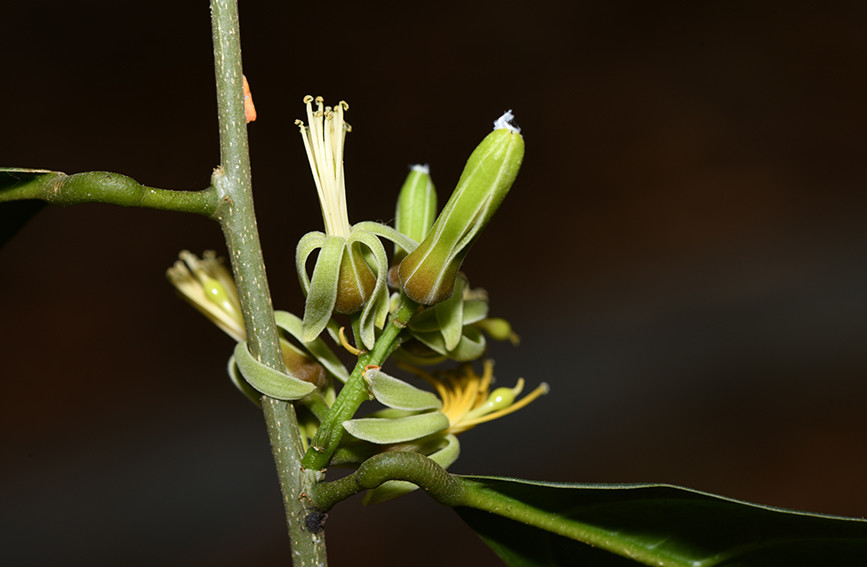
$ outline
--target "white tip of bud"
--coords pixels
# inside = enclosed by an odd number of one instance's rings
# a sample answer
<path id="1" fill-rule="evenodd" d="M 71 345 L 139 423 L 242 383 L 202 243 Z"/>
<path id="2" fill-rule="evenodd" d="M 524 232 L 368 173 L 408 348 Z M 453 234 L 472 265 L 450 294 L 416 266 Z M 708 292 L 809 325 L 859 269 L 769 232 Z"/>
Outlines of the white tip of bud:
<path id="1" fill-rule="evenodd" d="M 425 174 L 429 174 L 430 171 L 429 164 L 414 164 L 409 168 L 413 171 L 419 172 Z"/>
<path id="2" fill-rule="evenodd" d="M 520 128 L 512 123 L 514 119 L 514 116 L 511 110 L 508 110 L 494 122 L 494 130 L 503 129 L 505 128 L 514 133 L 520 133 Z"/>

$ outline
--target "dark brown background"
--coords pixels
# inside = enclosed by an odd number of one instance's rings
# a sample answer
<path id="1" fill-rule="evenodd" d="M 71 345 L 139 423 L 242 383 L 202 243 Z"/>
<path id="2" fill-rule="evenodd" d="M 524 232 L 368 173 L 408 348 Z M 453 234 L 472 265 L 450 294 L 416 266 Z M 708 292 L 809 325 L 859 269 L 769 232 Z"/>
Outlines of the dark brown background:
<path id="1" fill-rule="evenodd" d="M 463 454 L 452 470 L 582 482 L 664 481 L 768 504 L 835 514 L 866 515 L 867 253 L 865 162 L 867 40 L 864 3 L 683 3 L 677 7 L 603 1 L 419 2 L 405 4 L 244 2 L 241 12 L 245 64 L 261 119 L 250 127 L 255 193 L 275 304 L 299 313 L 302 300 L 293 270 L 294 242 L 322 224 L 294 119 L 303 115 L 302 97 L 309 93 L 351 102 L 346 163 L 351 220 L 390 220 L 396 193 L 410 163 L 429 163 L 443 203 L 469 153 L 501 112 L 512 107 L 527 139 L 527 155 L 518 183 L 464 265 L 473 282 L 491 290 L 495 312 L 511 319 L 524 339 L 520 348 L 494 347 L 500 383 L 549 381 L 553 393 L 520 413 L 462 435 Z M 0 252 L 2 466 L 0 470 L 0 560 L 5 565 L 287 565 L 287 548 L 276 482 L 260 417 L 224 378 L 231 341 L 175 297 L 162 274 L 180 249 L 221 248 L 220 230 L 208 220 L 167 213 L 87 205 L 45 210 Z M 207 2 L 7 2 L 0 11 L 1 124 L 0 163 L 73 172 L 100 169 L 122 172 L 154 187 L 204 188 L 219 157 Z M 415 547 L 414 565 L 494 565 L 498 562 L 450 511 L 418 494 L 368 510 L 352 499 L 330 515 L 328 533 L 332 564 L 408 565 L 389 550 Z"/>

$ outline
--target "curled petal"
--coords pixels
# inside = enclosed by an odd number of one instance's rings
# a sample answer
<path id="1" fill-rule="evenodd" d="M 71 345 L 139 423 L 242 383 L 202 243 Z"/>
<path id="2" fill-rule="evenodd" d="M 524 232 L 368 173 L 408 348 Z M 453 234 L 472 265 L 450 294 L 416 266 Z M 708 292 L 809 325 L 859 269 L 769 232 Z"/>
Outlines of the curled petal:
<path id="1" fill-rule="evenodd" d="M 261 363 L 250 354 L 245 341 L 236 345 L 234 356 L 236 363 L 245 380 L 254 388 L 261 393 L 273 398 L 283 400 L 293 400 L 302 398 L 315 390 L 315 385 L 290 375 L 279 372 Z"/>
<path id="2" fill-rule="evenodd" d="M 314 231 L 304 235 L 299 241 L 296 248 L 296 269 L 300 284 L 304 294 L 306 296 L 308 292 L 310 284 L 310 280 L 307 274 L 306 265 L 307 260 L 312 252 L 323 247 L 325 243 L 326 237 L 322 232 Z"/>
<path id="3" fill-rule="evenodd" d="M 438 409 L 442 408 L 442 403 L 434 393 L 420 389 L 406 382 L 393 377 L 377 369 L 370 369 L 364 373 L 364 378 L 368 385 L 370 391 L 377 400 L 384 405 L 391 408 L 406 410 L 421 410 Z"/>
<path id="4" fill-rule="evenodd" d="M 372 349 L 376 340 L 374 327 L 379 310 L 378 305 L 384 300 L 387 304 L 388 300 L 386 281 L 388 269 L 388 262 L 384 247 L 381 242 L 374 234 L 354 228 L 349 239 L 350 245 L 359 243 L 368 248 L 373 255 L 375 264 L 376 282 L 371 298 L 365 306 L 360 318 L 361 340 L 366 349 Z"/>
<path id="5" fill-rule="evenodd" d="M 418 246 L 418 242 L 412 238 L 387 225 L 371 221 L 364 221 L 354 225 L 352 229 L 359 229 L 390 241 L 407 250 L 412 250 Z"/>
<path id="6" fill-rule="evenodd" d="M 357 438 L 374 443 L 381 444 L 399 443 L 418 439 L 449 428 L 449 420 L 443 413 L 433 412 L 423 414 L 391 419 L 373 418 L 363 418 L 346 421 L 342 424 L 348 433 Z"/>
<path id="7" fill-rule="evenodd" d="M 346 242 L 342 237 L 330 236 L 325 238 L 325 242 L 320 251 L 309 286 L 302 325 L 304 342 L 312 341 L 322 332 L 330 319 L 337 299 L 340 268 L 346 246 Z"/>

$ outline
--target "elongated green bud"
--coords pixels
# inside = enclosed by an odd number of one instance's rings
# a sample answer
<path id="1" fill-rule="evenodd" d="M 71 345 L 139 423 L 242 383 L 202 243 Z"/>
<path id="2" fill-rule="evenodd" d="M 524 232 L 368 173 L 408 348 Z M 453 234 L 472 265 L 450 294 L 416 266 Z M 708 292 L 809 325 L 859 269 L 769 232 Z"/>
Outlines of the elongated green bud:
<path id="1" fill-rule="evenodd" d="M 405 293 L 417 303 L 432 305 L 444 300 L 452 294 L 457 273 L 470 248 L 501 203 L 515 180 L 524 155 L 524 143 L 518 129 L 508 122 L 513 118 L 510 110 L 494 123 L 495 129 L 479 145 L 470 156 L 456 188 L 424 241 L 402 261 L 399 267 L 399 277 Z"/>
<path id="2" fill-rule="evenodd" d="M 411 238 L 417 242 L 421 242 L 429 232 L 436 218 L 437 198 L 434 186 L 429 173 L 429 167 L 425 165 L 413 165 L 402 187 L 398 197 L 395 218 L 395 228 L 401 233 Z M 410 252 L 395 244 L 394 264 L 398 263 Z"/>

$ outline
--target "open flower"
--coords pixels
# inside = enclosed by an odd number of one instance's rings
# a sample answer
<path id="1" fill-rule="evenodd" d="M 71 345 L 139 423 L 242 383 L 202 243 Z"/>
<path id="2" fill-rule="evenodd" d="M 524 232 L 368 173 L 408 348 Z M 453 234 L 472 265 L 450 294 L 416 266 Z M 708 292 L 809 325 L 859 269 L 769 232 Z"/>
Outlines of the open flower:
<path id="1" fill-rule="evenodd" d="M 341 464 L 357 463 L 377 452 L 388 451 L 414 451 L 425 455 L 445 469 L 458 460 L 460 446 L 457 435 L 483 423 L 497 419 L 523 408 L 549 390 L 547 383 L 541 384 L 523 398 L 517 399 L 524 387 L 524 380 L 519 378 L 514 388 L 502 387 L 491 390 L 493 379 L 493 361 L 486 360 L 481 375 L 476 373 L 471 364 L 463 364 L 457 367 L 432 374 L 413 366 L 400 364 L 402 368 L 415 374 L 430 384 L 437 394 L 419 389 L 403 381 L 387 375 L 377 368 L 369 368 L 364 375 L 370 394 L 389 408 L 375 413 L 370 417 L 355 419 L 343 423 L 344 427 L 353 437 L 344 443 L 344 450 L 338 453 L 338 461 L 345 459 Z M 364 503 L 369 504 L 388 500 L 414 490 L 416 486 L 404 481 L 390 481 L 367 493 Z"/>
<path id="2" fill-rule="evenodd" d="M 231 274 L 214 251 L 205 251 L 201 258 L 185 250 L 179 253 L 179 258 L 166 274 L 169 280 L 186 300 L 236 341 L 242 343 L 246 341 L 246 334 L 237 289 Z M 326 384 L 326 371 L 320 363 L 312 359 L 307 350 L 302 350 L 281 336 L 280 341 L 282 356 L 289 375 L 320 387 Z M 247 394 L 243 387 L 236 382 L 236 386 Z"/>
<path id="3" fill-rule="evenodd" d="M 325 329 L 334 313 L 353 315 L 360 311 L 361 343 L 371 349 L 375 340 L 374 326 L 381 328 L 388 313 L 388 295 L 386 283 L 388 263 L 384 247 L 378 237 L 384 237 L 408 248 L 414 248 L 418 243 L 399 234 L 395 229 L 374 222 L 363 222 L 351 227 L 348 220 L 343 162 L 345 136 L 351 129 L 344 119 L 348 104 L 342 100 L 336 107 L 325 106 L 322 97 L 304 97 L 308 122 L 307 126 L 301 120 L 295 121 L 300 130 L 319 197 L 326 232 L 310 232 L 299 241 L 296 251 L 296 266 L 301 285 L 307 297 L 303 319 L 304 341 L 313 340 Z M 319 250 L 312 276 L 308 276 L 306 265 L 308 258 L 315 250 Z M 365 251 L 370 253 L 370 265 L 365 257 Z"/>
<path id="4" fill-rule="evenodd" d="M 237 290 L 233 279 L 229 271 L 216 255 L 214 251 L 205 251 L 201 259 L 185 249 L 179 253 L 179 258 L 166 274 L 169 280 L 177 289 L 185 300 L 201 312 L 236 341 L 243 342 L 246 338 Z"/>
<path id="5" fill-rule="evenodd" d="M 463 364 L 451 371 L 443 373 L 438 377 L 418 369 L 407 367 L 433 386 L 442 402 L 441 412 L 448 418 L 450 424 L 445 434 L 460 434 L 482 423 L 494 420 L 519 410 L 549 391 L 548 383 L 542 383 L 523 398 L 517 399 L 524 387 L 524 379 L 520 377 L 513 388 L 502 387 L 490 390 L 493 379 L 493 360 L 485 360 L 483 367 L 483 373 L 479 376 L 470 364 Z"/>

